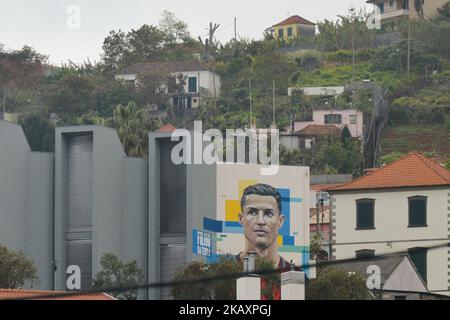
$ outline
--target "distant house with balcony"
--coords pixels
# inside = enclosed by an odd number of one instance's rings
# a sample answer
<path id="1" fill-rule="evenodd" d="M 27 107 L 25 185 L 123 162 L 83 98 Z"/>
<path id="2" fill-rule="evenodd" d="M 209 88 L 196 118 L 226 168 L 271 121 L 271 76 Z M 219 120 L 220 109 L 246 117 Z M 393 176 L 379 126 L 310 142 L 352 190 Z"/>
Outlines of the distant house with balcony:
<path id="1" fill-rule="evenodd" d="M 275 39 L 284 40 L 293 40 L 297 39 L 301 37 L 310 37 L 315 35 L 316 24 L 301 17 L 297 15 L 294 15 L 274 25 L 266 30 L 267 31 L 273 34 Z"/>
<path id="2" fill-rule="evenodd" d="M 442 7 L 449 0 L 368 0 L 367 3 L 377 6 L 381 15 L 380 19 L 382 24 L 385 24 L 403 18 L 409 18 L 414 19 L 419 17 L 430 18 L 434 16 L 438 13 L 438 8 Z"/>
<path id="3" fill-rule="evenodd" d="M 198 61 L 175 61 L 171 62 L 158 62 L 140 63 L 132 65 L 124 69 L 121 73 L 116 75 L 115 79 L 128 82 L 135 86 L 139 86 L 139 76 L 149 72 L 159 72 L 171 75 L 175 83 L 168 83 L 166 87 L 166 92 L 170 96 L 172 107 L 180 109 L 194 109 L 199 107 L 202 103 L 202 99 L 209 97 L 216 97 L 220 94 L 221 80 L 219 75 L 215 73 L 206 65 Z"/>

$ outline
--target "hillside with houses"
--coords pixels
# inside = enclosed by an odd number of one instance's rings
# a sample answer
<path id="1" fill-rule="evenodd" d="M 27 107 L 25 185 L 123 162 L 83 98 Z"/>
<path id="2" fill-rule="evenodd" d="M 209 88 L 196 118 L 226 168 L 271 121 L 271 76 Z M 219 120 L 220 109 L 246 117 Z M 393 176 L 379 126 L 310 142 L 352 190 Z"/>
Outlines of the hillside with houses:
<path id="1" fill-rule="evenodd" d="M 0 299 L 48 299 L 52 289 L 57 298 L 90 299 L 257 300 L 413 300 L 450 299 L 450 0 L 367 0 L 372 9 L 349 8 L 344 15 L 313 20 L 300 9 L 260 29 L 258 39 L 238 37 L 236 21 L 227 27 L 211 20 L 201 35 L 192 33 L 189 25 L 170 11 L 162 12 L 158 25 L 143 24 L 129 30 L 115 29 L 103 36 L 100 60 L 52 64 L 48 55 L 30 46 L 10 49 L 0 45 Z M 218 33 L 233 26 L 235 33 L 228 41 L 218 41 Z M 269 128 L 277 133 L 268 137 Z"/>

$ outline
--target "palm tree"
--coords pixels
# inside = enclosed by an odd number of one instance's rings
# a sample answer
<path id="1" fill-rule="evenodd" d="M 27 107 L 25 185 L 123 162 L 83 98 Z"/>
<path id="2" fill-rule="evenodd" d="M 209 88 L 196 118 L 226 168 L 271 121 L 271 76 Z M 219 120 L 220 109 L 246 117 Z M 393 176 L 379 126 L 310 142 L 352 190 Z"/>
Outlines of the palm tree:
<path id="1" fill-rule="evenodd" d="M 123 146 L 127 155 L 131 157 L 142 157 L 146 158 L 148 153 L 148 132 L 153 131 L 161 125 L 159 120 L 150 117 L 145 109 L 139 109 L 134 102 L 130 102 L 127 106 L 119 105 L 115 108 L 111 122 L 112 127 L 116 129 Z"/>

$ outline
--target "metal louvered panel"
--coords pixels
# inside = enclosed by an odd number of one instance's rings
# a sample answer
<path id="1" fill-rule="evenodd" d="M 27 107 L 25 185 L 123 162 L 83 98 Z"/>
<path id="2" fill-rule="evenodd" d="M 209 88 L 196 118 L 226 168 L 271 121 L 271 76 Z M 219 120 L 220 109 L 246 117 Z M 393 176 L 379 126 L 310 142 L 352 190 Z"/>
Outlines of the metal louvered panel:
<path id="1" fill-rule="evenodd" d="M 166 142 L 161 143 L 160 160 L 160 179 L 161 183 L 160 200 L 160 230 L 161 234 L 186 234 L 186 165 L 176 165 L 172 162 L 171 155 L 172 148 L 178 143 L 175 142 Z"/>
<path id="2" fill-rule="evenodd" d="M 81 271 L 81 290 L 86 290 L 90 288 L 92 279 L 92 242 L 89 240 L 82 240 L 78 241 L 67 241 L 67 266 L 74 265 L 78 266 Z"/>
<path id="3" fill-rule="evenodd" d="M 93 152 L 92 149 L 93 139 L 91 134 L 87 135 L 76 135 L 70 136 L 67 145 L 67 231 L 73 230 L 88 229 L 92 228 L 92 156 Z"/>
<path id="4" fill-rule="evenodd" d="M 86 290 L 90 288 L 92 279 L 92 190 L 93 148 L 93 138 L 92 134 L 75 134 L 69 136 L 67 142 L 67 163 L 66 174 L 67 182 L 66 206 L 67 210 L 66 229 L 66 266 L 77 265 L 81 271 L 81 289 Z"/>
<path id="5" fill-rule="evenodd" d="M 186 244 L 172 244 L 170 245 L 161 245 L 160 254 L 160 277 L 162 282 L 168 282 L 172 281 L 176 271 L 186 263 Z M 171 287 L 163 287 L 161 290 L 161 299 L 165 300 L 172 299 L 170 292 Z"/>

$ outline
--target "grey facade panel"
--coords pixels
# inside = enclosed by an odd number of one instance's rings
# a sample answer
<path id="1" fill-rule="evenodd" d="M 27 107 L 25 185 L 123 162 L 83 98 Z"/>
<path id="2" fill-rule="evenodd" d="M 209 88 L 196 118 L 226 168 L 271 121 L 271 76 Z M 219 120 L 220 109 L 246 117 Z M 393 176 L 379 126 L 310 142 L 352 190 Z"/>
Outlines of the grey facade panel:
<path id="1" fill-rule="evenodd" d="M 52 187 L 53 177 L 52 173 L 53 157 L 51 153 L 37 152 L 32 152 L 29 146 L 22 128 L 18 125 L 4 121 L 0 121 L 0 243 L 6 246 L 9 250 L 20 251 L 33 260 L 37 268 L 39 281 L 33 284 L 33 288 L 45 290 L 51 289 L 51 225 L 52 203 Z M 31 285 L 26 282 L 25 287 Z"/>

